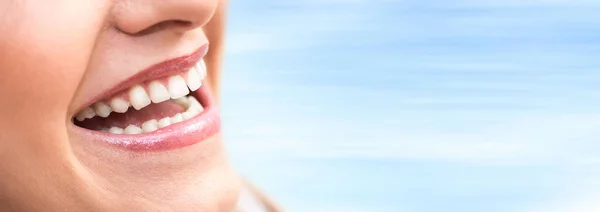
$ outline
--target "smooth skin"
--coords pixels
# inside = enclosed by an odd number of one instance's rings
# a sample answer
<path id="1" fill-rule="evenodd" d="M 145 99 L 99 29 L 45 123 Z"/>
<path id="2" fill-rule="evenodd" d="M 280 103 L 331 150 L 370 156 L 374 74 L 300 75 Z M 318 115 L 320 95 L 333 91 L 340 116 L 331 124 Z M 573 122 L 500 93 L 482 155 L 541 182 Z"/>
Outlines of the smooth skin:
<path id="1" fill-rule="evenodd" d="M 197 144 L 182 149 L 151 153 L 136 153 L 91 142 L 75 131 L 71 119 L 92 98 L 151 65 L 192 52 L 203 44 L 210 43 L 209 53 L 205 58 L 209 72 L 207 80 L 214 97 L 218 99 L 226 2 L 222 0 L 0 0 L 0 211 L 233 211 L 241 184 L 236 174 L 230 167 L 223 150 L 221 136 L 217 135 Z"/>

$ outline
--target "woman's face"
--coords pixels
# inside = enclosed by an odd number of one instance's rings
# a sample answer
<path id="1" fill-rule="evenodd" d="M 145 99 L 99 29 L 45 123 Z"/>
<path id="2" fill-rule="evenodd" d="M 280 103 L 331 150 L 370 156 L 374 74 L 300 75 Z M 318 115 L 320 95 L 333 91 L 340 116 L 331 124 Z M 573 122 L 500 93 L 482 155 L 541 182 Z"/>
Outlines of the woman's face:
<path id="1" fill-rule="evenodd" d="M 217 0 L 1 0 L 0 5 L 0 152 L 0 209 L 12 211 L 230 211 L 235 204 L 239 182 L 225 160 L 220 133 L 217 99 L 224 1 Z"/>

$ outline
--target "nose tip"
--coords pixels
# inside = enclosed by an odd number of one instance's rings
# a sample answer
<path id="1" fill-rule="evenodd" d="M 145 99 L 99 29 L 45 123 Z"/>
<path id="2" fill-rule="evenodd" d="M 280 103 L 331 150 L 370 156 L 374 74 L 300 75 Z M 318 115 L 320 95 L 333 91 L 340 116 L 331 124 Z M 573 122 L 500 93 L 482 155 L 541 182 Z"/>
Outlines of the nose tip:
<path id="1" fill-rule="evenodd" d="M 152 33 L 156 31 L 167 30 L 178 32 L 183 32 L 203 26 L 209 21 L 214 12 L 219 0 L 129 0 L 125 1 L 120 1 L 113 7 L 112 14 L 115 27 L 121 31 L 132 35 Z"/>

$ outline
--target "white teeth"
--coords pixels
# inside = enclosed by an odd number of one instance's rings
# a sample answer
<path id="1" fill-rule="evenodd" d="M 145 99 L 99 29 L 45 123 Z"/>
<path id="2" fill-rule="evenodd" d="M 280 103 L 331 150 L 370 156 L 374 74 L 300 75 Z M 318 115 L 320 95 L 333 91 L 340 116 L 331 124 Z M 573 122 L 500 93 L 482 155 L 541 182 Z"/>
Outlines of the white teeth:
<path id="1" fill-rule="evenodd" d="M 136 134 L 152 132 L 164 127 L 190 119 L 200 114 L 204 109 L 196 98 L 188 95 L 190 91 L 197 91 L 202 85 L 202 81 L 206 75 L 206 65 L 202 59 L 197 65 L 184 74 L 172 76 L 167 79 L 167 84 L 164 84 L 159 81 L 153 81 L 149 83 L 147 89 L 141 85 L 136 85 L 130 88 L 127 92 L 129 99 L 115 97 L 105 102 L 96 102 L 91 106 L 84 109 L 75 116 L 78 121 L 82 121 L 93 118 L 97 115 L 104 118 L 108 117 L 112 112 L 123 113 L 127 112 L 131 106 L 138 111 L 152 103 L 158 103 L 170 100 L 186 108 L 185 112 L 175 114 L 171 117 L 165 117 L 159 120 L 153 119 L 142 123 L 141 126 L 130 125 L 125 128 L 115 127 L 105 128 L 98 131 L 116 134 Z"/>
<path id="2" fill-rule="evenodd" d="M 189 110 L 197 111 L 199 113 L 203 111 L 204 109 L 200 103 L 199 103 L 197 99 L 193 97 L 189 97 L 189 98 L 190 105 L 188 109 Z"/>
<path id="3" fill-rule="evenodd" d="M 154 131 L 158 129 L 158 124 L 157 120 L 153 119 L 148 121 L 147 121 L 142 124 L 142 128 L 143 132 L 150 132 Z"/>
<path id="4" fill-rule="evenodd" d="M 82 110 L 81 112 L 77 114 L 75 118 L 76 118 L 76 120 L 80 121 L 80 122 L 84 120 L 85 120 L 85 115 Z"/>
<path id="5" fill-rule="evenodd" d="M 79 113 L 77 114 L 76 119 L 79 121 L 83 121 L 85 119 L 89 119 L 93 118 L 96 114 L 92 108 L 88 107 L 84 109 Z"/>
<path id="6" fill-rule="evenodd" d="M 195 116 L 201 113 L 202 112 L 201 108 L 199 111 L 199 109 L 195 109 L 190 108 L 187 112 L 189 112 L 194 116 Z"/>
<path id="7" fill-rule="evenodd" d="M 195 91 L 200 88 L 202 84 L 201 82 L 201 78 L 197 71 L 196 72 L 196 68 L 192 68 L 188 71 L 187 78 L 187 84 L 189 88 L 191 91 Z"/>
<path id="8" fill-rule="evenodd" d="M 171 125 L 171 122 L 169 117 L 165 117 L 165 118 L 159 120 L 158 123 L 158 127 L 161 128 Z"/>
<path id="9" fill-rule="evenodd" d="M 187 111 L 182 113 L 183 120 L 188 120 L 194 117 L 196 115 L 191 111 Z"/>
<path id="10" fill-rule="evenodd" d="M 170 120 L 172 124 L 176 123 L 181 122 L 183 121 L 183 117 L 181 113 L 178 113 L 172 117 L 171 118 Z"/>
<path id="11" fill-rule="evenodd" d="M 105 129 L 103 130 L 113 134 L 136 134 L 152 132 L 170 125 L 194 118 L 201 113 L 204 109 L 195 97 L 189 96 L 191 97 L 185 97 L 174 100 L 170 100 L 182 105 L 185 104 L 186 112 L 178 113 L 171 117 L 166 117 L 159 120 L 154 119 L 146 121 L 139 127 L 135 125 L 129 125 L 124 129 L 117 127 L 112 127 L 109 129 Z M 89 113 L 89 110 L 84 110 Z"/>
<path id="12" fill-rule="evenodd" d="M 123 134 L 124 130 L 122 128 L 116 127 L 111 127 L 108 132 L 114 134 Z"/>
<path id="13" fill-rule="evenodd" d="M 139 85 L 136 85 L 130 89 L 129 94 L 130 100 L 133 107 L 137 110 L 139 110 L 148 105 L 152 102 L 144 89 L 144 88 Z"/>
<path id="14" fill-rule="evenodd" d="M 199 74 L 202 80 L 203 79 L 206 77 L 207 73 L 207 68 L 205 63 L 204 60 L 202 60 L 196 65 L 197 71 Z"/>
<path id="15" fill-rule="evenodd" d="M 131 104 L 127 101 L 121 98 L 115 98 L 111 100 L 110 105 L 113 111 L 116 112 L 121 113 L 125 113 L 128 109 L 130 105 Z"/>
<path id="16" fill-rule="evenodd" d="M 95 113 L 99 115 L 101 117 L 105 118 L 109 116 L 112 111 L 112 108 L 104 103 L 102 102 L 98 102 L 93 105 Z"/>
<path id="17" fill-rule="evenodd" d="M 181 76 L 177 75 L 169 78 L 168 83 L 168 87 L 169 93 L 172 99 L 176 99 L 184 96 L 188 94 L 190 92 L 189 91 L 184 79 Z"/>
<path id="18" fill-rule="evenodd" d="M 190 111 L 195 115 L 197 115 L 203 112 L 204 109 L 202 108 L 198 108 L 200 109 L 194 109 Z"/>
<path id="19" fill-rule="evenodd" d="M 156 81 L 154 81 L 150 83 L 149 87 L 149 91 L 150 97 L 153 103 L 159 103 L 170 99 L 170 95 L 166 87 L 162 84 Z"/>
<path id="20" fill-rule="evenodd" d="M 187 97 L 182 97 L 180 98 L 174 99 L 173 101 L 177 104 L 178 104 L 183 107 L 186 108 L 188 108 L 190 104 L 190 102 Z"/>
<path id="21" fill-rule="evenodd" d="M 130 125 L 124 129 L 124 133 L 127 134 L 138 134 L 142 133 L 142 129 L 134 125 Z"/>
<path id="22" fill-rule="evenodd" d="M 93 110 L 94 109 L 92 109 L 88 107 L 89 108 L 84 109 L 85 118 L 89 119 L 93 118 L 96 114 Z"/>
<path id="23" fill-rule="evenodd" d="M 182 113 L 183 120 L 188 120 L 194 117 L 199 114 L 203 111 L 203 109 L 199 102 L 193 97 L 189 96 L 191 97 L 188 98 L 189 106 L 186 112 Z"/>

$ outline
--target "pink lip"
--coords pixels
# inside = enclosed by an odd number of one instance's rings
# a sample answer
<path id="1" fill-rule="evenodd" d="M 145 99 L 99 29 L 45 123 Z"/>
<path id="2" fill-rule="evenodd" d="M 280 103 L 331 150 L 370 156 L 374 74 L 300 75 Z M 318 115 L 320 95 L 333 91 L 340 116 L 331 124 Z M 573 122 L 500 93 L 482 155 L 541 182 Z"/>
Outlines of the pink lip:
<path id="1" fill-rule="evenodd" d="M 203 112 L 194 118 L 165 127 L 152 132 L 132 135 L 116 134 L 112 134 L 98 131 L 90 130 L 73 125 L 76 131 L 87 137 L 94 142 L 100 142 L 134 151 L 160 151 L 185 147 L 202 141 L 216 134 L 220 131 L 220 118 L 219 113 L 214 105 L 210 94 L 210 90 L 207 85 L 203 85 L 201 88 L 191 94 L 197 98 L 205 108 Z M 200 60 L 206 52 L 208 46 L 204 45 L 197 51 L 189 55 L 170 60 L 154 65 L 147 69 L 126 80 L 96 99 L 97 102 L 103 97 L 108 96 L 141 82 L 171 75 L 188 70 Z"/>

